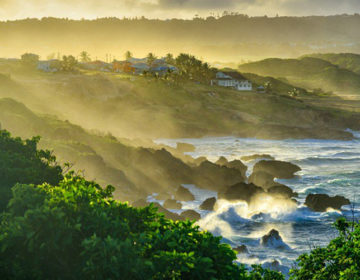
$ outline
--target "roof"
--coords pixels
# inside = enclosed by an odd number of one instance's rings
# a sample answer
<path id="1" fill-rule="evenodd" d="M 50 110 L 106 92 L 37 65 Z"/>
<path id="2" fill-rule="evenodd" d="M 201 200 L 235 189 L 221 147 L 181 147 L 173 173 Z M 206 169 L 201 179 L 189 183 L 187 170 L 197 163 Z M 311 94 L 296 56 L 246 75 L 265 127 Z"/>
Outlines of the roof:
<path id="1" fill-rule="evenodd" d="M 221 72 L 224 73 L 226 75 L 227 75 L 233 78 L 233 79 L 240 80 L 248 80 L 245 77 L 238 72 L 234 71 L 231 71 L 227 72 Z"/>

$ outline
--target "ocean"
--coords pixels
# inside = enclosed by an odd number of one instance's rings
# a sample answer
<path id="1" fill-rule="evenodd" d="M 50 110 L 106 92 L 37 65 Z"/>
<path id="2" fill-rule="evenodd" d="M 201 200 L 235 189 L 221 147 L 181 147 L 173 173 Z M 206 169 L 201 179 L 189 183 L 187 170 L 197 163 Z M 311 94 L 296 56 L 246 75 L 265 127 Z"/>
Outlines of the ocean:
<path id="1" fill-rule="evenodd" d="M 190 143 L 196 147 L 195 152 L 187 153 L 195 158 L 203 155 L 212 161 L 216 161 L 221 155 L 230 160 L 239 159 L 243 156 L 255 154 L 270 154 L 277 160 L 288 161 L 300 166 L 302 170 L 293 179 L 277 181 L 290 187 L 299 194 L 297 207 L 266 197 L 249 206 L 244 202 L 231 203 L 224 200 L 218 200 L 217 211 L 205 211 L 197 209 L 206 198 L 217 196 L 216 192 L 200 189 L 193 185 L 184 185 L 195 195 L 195 201 L 183 203 L 183 209 L 173 211 L 179 213 L 185 209 L 193 209 L 200 213 L 202 217 L 198 224 L 203 229 L 222 236 L 224 242 L 236 247 L 243 244 L 247 246 L 250 254 L 237 254 L 238 261 L 248 265 L 255 264 L 268 264 L 277 259 L 281 271 L 286 272 L 294 265 L 298 256 L 318 246 L 326 246 L 330 240 L 337 236 L 337 232 L 333 225 L 334 221 L 341 216 L 360 218 L 360 133 L 353 132 L 356 139 L 349 141 L 304 139 L 305 140 L 269 140 L 249 139 L 230 137 L 213 137 L 197 139 L 160 139 L 156 142 L 175 147 L 177 142 Z M 349 206 L 345 206 L 339 211 L 332 210 L 324 213 L 313 212 L 303 204 L 308 193 L 346 196 L 353 204 Z M 284 241 L 290 248 L 281 249 L 263 247 L 260 242 L 261 237 L 272 229 L 276 229 Z M 249 176 L 256 161 L 244 162 L 248 167 Z M 149 196 L 148 201 L 155 201 L 157 196 Z"/>

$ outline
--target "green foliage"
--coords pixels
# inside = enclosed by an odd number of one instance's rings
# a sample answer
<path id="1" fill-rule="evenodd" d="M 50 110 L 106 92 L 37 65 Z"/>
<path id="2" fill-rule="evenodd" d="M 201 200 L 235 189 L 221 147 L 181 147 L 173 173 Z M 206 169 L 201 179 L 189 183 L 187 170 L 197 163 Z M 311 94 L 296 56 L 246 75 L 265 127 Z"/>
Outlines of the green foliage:
<path id="1" fill-rule="evenodd" d="M 191 55 L 182 53 L 176 57 L 175 62 L 176 67 L 179 69 L 179 74 L 183 77 L 187 79 L 191 79 L 196 81 L 208 83 L 215 75 L 216 70 L 211 68 L 210 67 L 207 63 L 204 63 L 200 60 Z"/>
<path id="2" fill-rule="evenodd" d="M 263 279 L 250 276 L 244 267 L 233 263 L 236 256 L 229 246 L 220 243 L 220 239 L 207 232 L 202 232 L 190 222 L 175 222 L 163 218 L 152 206 L 141 209 L 132 208 L 111 198 L 112 186 L 103 190 L 99 185 L 69 173 L 60 184 L 54 187 L 48 184 L 38 186 L 17 184 L 13 189 L 13 197 L 9 204 L 9 212 L 2 216 L 0 234 L 0 273 L 4 279 Z"/>
<path id="3" fill-rule="evenodd" d="M 84 51 L 83 50 L 80 54 L 80 58 L 81 62 L 90 62 L 91 60 L 90 54 L 88 52 Z"/>
<path id="4" fill-rule="evenodd" d="M 67 72 L 72 72 L 74 71 L 77 64 L 77 61 L 75 57 L 71 55 L 67 56 L 63 56 L 63 59 L 61 63 L 61 70 Z"/>
<path id="5" fill-rule="evenodd" d="M 22 55 L 21 58 L 22 63 L 26 66 L 32 67 L 36 66 L 36 65 L 39 60 L 39 56 L 36 54 L 28 53 L 26 53 Z"/>
<path id="6" fill-rule="evenodd" d="M 343 217 L 334 224 L 339 231 L 339 236 L 331 241 L 327 247 L 323 248 L 316 248 L 309 253 L 301 255 L 298 259 L 298 267 L 292 270 L 290 279 L 295 280 L 325 279 L 328 280 L 356 280 L 360 279 L 360 227 L 359 223 L 354 223 L 346 221 Z"/>
<path id="7" fill-rule="evenodd" d="M 37 150 L 37 144 L 39 140 L 39 137 L 37 137 L 24 141 L 19 138 L 12 138 L 9 132 L 0 129 L 0 212 L 4 210 L 11 196 L 11 189 L 16 183 L 31 184 L 41 184 L 46 182 L 57 185 L 62 178 L 62 170 L 60 166 L 56 165 L 56 158 L 47 150 Z"/>

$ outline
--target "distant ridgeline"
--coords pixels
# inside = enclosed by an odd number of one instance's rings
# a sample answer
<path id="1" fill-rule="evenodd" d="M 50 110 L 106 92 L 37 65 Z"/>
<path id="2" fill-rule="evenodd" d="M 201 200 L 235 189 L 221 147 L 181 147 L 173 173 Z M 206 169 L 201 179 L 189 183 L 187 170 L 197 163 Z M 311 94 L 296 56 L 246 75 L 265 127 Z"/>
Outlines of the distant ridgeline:
<path id="1" fill-rule="evenodd" d="M 251 17 L 233 14 L 220 17 L 196 18 L 192 20 L 173 19 L 169 20 L 161 20 L 141 18 L 135 19 L 104 18 L 95 20 L 75 20 L 48 18 L 0 22 L 0 29 L 1 39 L 0 52 L 3 56 L 12 57 L 17 56 L 26 51 L 33 51 L 45 56 L 52 52 L 75 53 L 86 50 L 104 60 L 105 54 L 109 53 L 118 58 L 129 48 L 135 53 L 142 55 L 154 50 L 161 54 L 172 53 L 189 52 L 210 60 L 216 60 L 239 61 L 243 58 L 284 57 L 295 57 L 307 53 L 320 52 L 351 52 L 355 53 L 360 51 L 359 35 L 360 15 L 351 15 L 299 17 Z"/>

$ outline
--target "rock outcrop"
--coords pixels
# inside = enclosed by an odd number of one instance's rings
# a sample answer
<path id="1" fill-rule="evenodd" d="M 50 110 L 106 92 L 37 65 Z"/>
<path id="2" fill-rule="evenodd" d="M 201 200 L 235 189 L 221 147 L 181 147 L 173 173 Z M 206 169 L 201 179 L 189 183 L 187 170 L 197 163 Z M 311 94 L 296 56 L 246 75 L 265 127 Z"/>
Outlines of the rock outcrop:
<path id="1" fill-rule="evenodd" d="M 324 212 L 329 208 L 340 210 L 343 205 L 348 205 L 350 204 L 350 200 L 342 196 L 338 196 L 330 197 L 329 195 L 325 194 L 309 194 L 306 198 L 305 205 L 306 205 L 311 209 L 314 211 L 319 212 Z"/>
<path id="2" fill-rule="evenodd" d="M 224 165 L 228 163 L 228 160 L 223 156 L 221 156 L 215 163 L 219 165 Z"/>
<path id="3" fill-rule="evenodd" d="M 278 184 L 278 185 L 273 186 L 268 189 L 267 188 L 268 193 L 281 195 L 282 196 L 287 198 L 291 198 L 296 197 L 299 195 L 291 189 L 291 188 L 287 186 L 282 184 Z"/>
<path id="4" fill-rule="evenodd" d="M 269 233 L 265 235 L 261 238 L 261 242 L 262 246 L 271 248 L 282 249 L 290 249 L 290 247 L 285 243 L 283 241 L 278 231 L 274 229 L 272 229 Z"/>
<path id="5" fill-rule="evenodd" d="M 218 191 L 222 191 L 227 186 L 235 184 L 239 182 L 244 182 L 245 179 L 239 170 L 231 168 L 224 166 L 220 166 L 214 163 L 208 161 L 204 161 L 198 166 L 194 168 L 194 180 L 196 185 L 202 188 L 205 188 L 211 190 Z"/>
<path id="6" fill-rule="evenodd" d="M 179 201 L 191 201 L 195 199 L 194 195 L 186 188 L 180 185 L 175 194 L 175 199 Z"/>
<path id="7" fill-rule="evenodd" d="M 288 179 L 293 178 L 295 173 L 301 170 L 302 169 L 298 166 L 294 164 L 288 162 L 272 160 L 261 160 L 255 164 L 253 169 L 253 173 L 259 172 L 260 171 L 265 172 L 275 177 L 275 178 L 284 179 Z"/>
<path id="8" fill-rule="evenodd" d="M 262 171 L 253 171 L 248 180 L 250 184 L 251 183 L 252 183 L 265 189 L 267 189 L 277 184 L 274 181 L 274 176 L 266 172 Z"/>
<path id="9" fill-rule="evenodd" d="M 274 160 L 275 158 L 272 156 L 268 154 L 255 154 L 253 155 L 245 156 L 241 157 L 241 160 L 246 161 L 250 161 L 260 159 Z"/>
<path id="10" fill-rule="evenodd" d="M 186 210 L 179 215 L 184 219 L 194 220 L 197 221 L 201 219 L 201 215 L 195 211 L 193 210 Z"/>
<path id="11" fill-rule="evenodd" d="M 194 149 L 196 149 L 194 145 L 187 143 L 177 143 L 176 149 L 180 152 L 183 153 L 188 152 L 192 152 L 196 150 Z"/>
<path id="12" fill-rule="evenodd" d="M 250 203 L 251 199 L 256 195 L 262 193 L 264 193 L 264 190 L 260 187 L 257 186 L 253 184 L 252 183 L 248 184 L 242 182 L 236 184 L 229 187 L 223 192 L 219 192 L 218 197 L 224 199 L 231 201 L 238 200 L 242 200 L 247 202 Z"/>
<path id="13" fill-rule="evenodd" d="M 214 197 L 206 199 L 202 204 L 201 204 L 199 208 L 202 210 L 212 211 L 214 210 L 214 206 L 216 202 L 216 198 Z"/>
<path id="14" fill-rule="evenodd" d="M 239 254 L 249 254 L 249 251 L 246 245 L 242 245 L 238 246 L 232 249 L 234 250 Z"/>
<path id="15" fill-rule="evenodd" d="M 169 199 L 165 200 L 165 201 L 163 205 L 166 209 L 180 209 L 182 208 L 182 204 L 173 199 Z"/>

